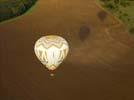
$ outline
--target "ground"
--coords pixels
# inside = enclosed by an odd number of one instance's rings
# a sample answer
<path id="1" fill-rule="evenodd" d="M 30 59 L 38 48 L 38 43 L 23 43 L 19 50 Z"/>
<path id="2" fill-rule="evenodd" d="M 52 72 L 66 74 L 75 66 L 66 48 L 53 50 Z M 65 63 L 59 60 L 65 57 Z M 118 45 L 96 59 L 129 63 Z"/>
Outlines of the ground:
<path id="1" fill-rule="evenodd" d="M 134 40 L 132 36 L 126 31 L 126 27 L 121 23 L 114 17 L 109 13 L 102 9 L 95 0 L 39 0 L 36 5 L 33 11 L 26 15 L 16 20 L 11 21 L 6 23 L 0 24 L 0 54 L 1 60 L 0 72 L 1 76 L 0 89 L 2 96 L 1 95 L 2 100 L 56 100 L 134 100 L 134 82 L 133 78 L 134 74 L 133 72 L 134 68 Z M 51 77 L 47 69 L 39 62 L 34 53 L 33 47 L 36 40 L 43 36 L 49 34 L 56 34 L 64 37 L 68 41 L 70 46 L 70 50 L 69 54 L 67 58 L 57 70 L 54 77 Z"/>

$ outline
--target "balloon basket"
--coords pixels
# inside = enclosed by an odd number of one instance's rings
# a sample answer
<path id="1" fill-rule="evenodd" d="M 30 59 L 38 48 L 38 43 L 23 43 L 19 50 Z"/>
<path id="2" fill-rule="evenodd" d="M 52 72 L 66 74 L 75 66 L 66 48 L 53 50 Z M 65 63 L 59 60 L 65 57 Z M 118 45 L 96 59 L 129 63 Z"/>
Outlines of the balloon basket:
<path id="1" fill-rule="evenodd" d="M 52 77 L 56 75 L 53 73 L 50 74 L 51 78 Z"/>

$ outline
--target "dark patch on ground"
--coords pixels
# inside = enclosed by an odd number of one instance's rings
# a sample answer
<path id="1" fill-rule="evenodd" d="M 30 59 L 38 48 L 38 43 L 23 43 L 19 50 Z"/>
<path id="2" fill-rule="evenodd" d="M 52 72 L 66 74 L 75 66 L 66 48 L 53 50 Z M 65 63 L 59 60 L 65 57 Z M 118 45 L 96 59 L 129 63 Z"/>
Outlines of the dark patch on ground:
<path id="1" fill-rule="evenodd" d="M 107 13 L 105 11 L 101 10 L 102 11 L 99 11 L 97 15 L 101 22 L 102 21 L 103 22 L 106 18 L 107 17 Z"/>
<path id="2" fill-rule="evenodd" d="M 85 41 L 88 37 L 91 31 L 91 30 L 88 26 L 84 25 L 82 26 L 81 26 L 78 34 L 81 41 Z"/>

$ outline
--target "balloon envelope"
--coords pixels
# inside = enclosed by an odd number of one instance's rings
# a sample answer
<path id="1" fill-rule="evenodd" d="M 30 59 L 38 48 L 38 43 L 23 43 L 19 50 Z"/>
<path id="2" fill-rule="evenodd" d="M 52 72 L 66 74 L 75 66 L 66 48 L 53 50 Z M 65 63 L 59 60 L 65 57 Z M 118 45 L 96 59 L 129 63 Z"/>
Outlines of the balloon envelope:
<path id="1" fill-rule="evenodd" d="M 62 62 L 66 57 L 68 53 L 69 49 L 69 46 L 67 41 L 63 38 L 59 36 L 55 35 L 47 35 L 49 36 L 44 36 L 42 37 L 38 40 L 37 41 L 35 44 L 34 50 L 37 57 L 41 62 L 44 65 L 50 70 L 55 70 Z"/>

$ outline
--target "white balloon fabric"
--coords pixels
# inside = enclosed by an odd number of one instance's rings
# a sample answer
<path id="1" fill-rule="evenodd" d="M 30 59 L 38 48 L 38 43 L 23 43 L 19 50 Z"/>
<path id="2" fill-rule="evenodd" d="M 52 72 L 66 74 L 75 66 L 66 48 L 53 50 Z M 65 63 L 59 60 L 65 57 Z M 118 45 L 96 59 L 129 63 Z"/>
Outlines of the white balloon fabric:
<path id="1" fill-rule="evenodd" d="M 47 35 L 49 36 L 44 36 L 42 37 L 38 40 L 37 41 L 35 44 L 34 50 L 37 57 L 41 62 L 43 65 L 47 65 L 45 66 L 50 70 L 55 70 L 62 62 L 66 57 L 68 53 L 69 49 L 69 46 L 67 41 L 63 38 L 59 36 L 55 35 Z"/>

